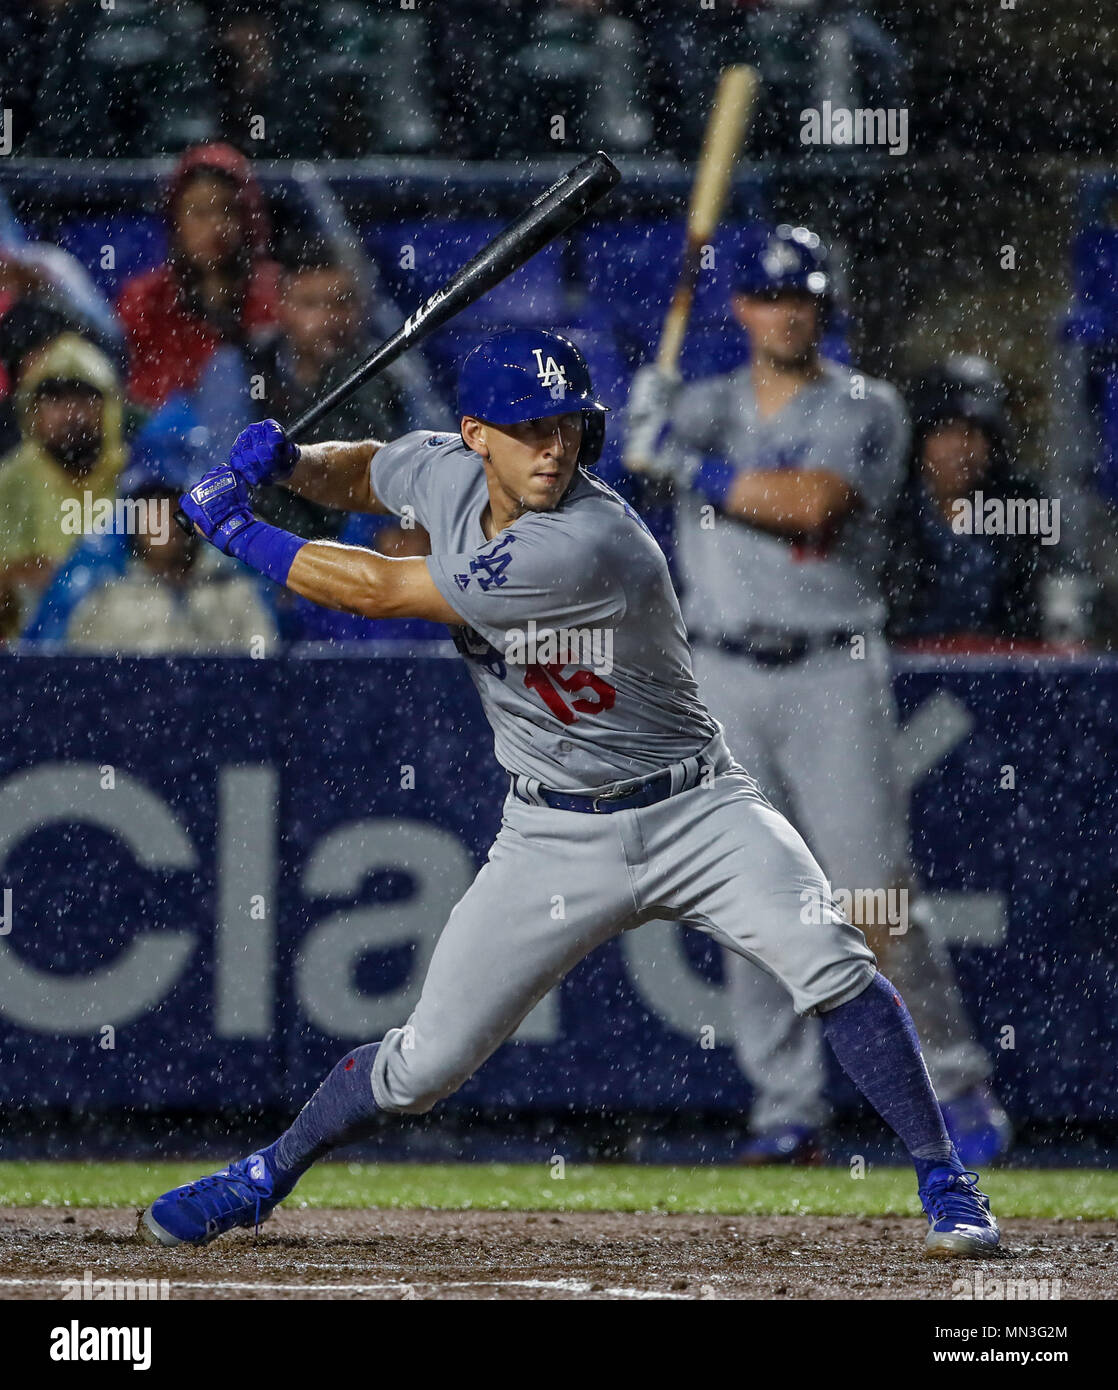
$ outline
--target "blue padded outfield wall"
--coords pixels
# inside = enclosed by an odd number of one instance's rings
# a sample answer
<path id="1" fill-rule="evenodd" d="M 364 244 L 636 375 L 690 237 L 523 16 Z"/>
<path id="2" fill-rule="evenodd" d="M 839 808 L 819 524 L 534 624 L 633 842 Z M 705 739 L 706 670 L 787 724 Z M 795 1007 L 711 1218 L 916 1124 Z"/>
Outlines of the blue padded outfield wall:
<path id="1" fill-rule="evenodd" d="M 505 785 L 465 669 L 438 650 L 428 655 L 292 655 L 278 660 L 0 657 L 5 700 L 0 755 L 0 888 L 11 890 L 0 940 L 0 1095 L 7 1106 L 290 1106 L 353 1039 L 371 1040 L 407 1017 L 432 943 L 496 832 Z M 1106 661 L 908 660 L 897 673 L 901 775 L 911 790 L 912 851 L 918 878 L 935 894 L 937 929 L 957 955 L 968 1006 L 996 1058 L 998 1083 L 1015 1118 L 1114 1120 L 1118 1056 L 1118 858 L 1115 851 L 1118 664 Z M 449 1104 L 535 1112 L 557 1108 L 740 1111 L 748 1095 L 728 1047 L 717 953 L 700 936 L 654 923 L 599 951 L 534 1011 L 520 1032 Z M 715 1048 L 701 1046 L 701 1027 L 714 1024 Z"/>

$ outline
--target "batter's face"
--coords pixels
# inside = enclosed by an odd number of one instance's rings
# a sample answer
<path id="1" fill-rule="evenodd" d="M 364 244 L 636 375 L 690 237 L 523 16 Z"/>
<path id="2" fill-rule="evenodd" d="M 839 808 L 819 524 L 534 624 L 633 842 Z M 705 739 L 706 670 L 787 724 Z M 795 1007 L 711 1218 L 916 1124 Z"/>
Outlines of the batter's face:
<path id="1" fill-rule="evenodd" d="M 815 360 L 821 329 L 818 300 L 810 294 L 793 292 L 770 297 L 757 295 L 735 294 L 732 301 L 734 316 L 748 334 L 754 355 L 786 369 L 810 366 Z"/>
<path id="2" fill-rule="evenodd" d="M 494 515 L 506 514 L 511 518 L 529 511 L 550 511 L 561 501 L 573 477 L 581 444 L 583 424 L 580 411 L 500 426 L 471 417 L 464 417 L 460 425 L 466 445 L 484 459 Z"/>

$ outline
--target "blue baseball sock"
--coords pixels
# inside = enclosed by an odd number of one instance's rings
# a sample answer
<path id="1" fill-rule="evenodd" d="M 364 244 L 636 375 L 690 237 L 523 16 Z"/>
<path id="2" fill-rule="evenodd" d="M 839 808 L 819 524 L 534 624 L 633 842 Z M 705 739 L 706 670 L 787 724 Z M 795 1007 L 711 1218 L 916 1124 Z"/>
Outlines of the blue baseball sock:
<path id="1" fill-rule="evenodd" d="M 371 1119 L 377 1110 L 371 1087 L 372 1064 L 379 1047 L 379 1043 L 364 1045 L 345 1055 L 327 1076 L 282 1136 L 264 1152 L 274 1167 L 293 1184 L 312 1164 L 332 1149 L 361 1138 L 369 1129 Z"/>
<path id="2" fill-rule="evenodd" d="M 913 1021 L 901 997 L 886 977 L 879 973 L 859 996 L 821 1014 L 822 1030 L 845 1072 L 905 1145 L 915 1165 L 921 1187 L 934 1167 L 948 1167 L 962 1172 L 962 1165 L 950 1140 L 926 1068 Z"/>

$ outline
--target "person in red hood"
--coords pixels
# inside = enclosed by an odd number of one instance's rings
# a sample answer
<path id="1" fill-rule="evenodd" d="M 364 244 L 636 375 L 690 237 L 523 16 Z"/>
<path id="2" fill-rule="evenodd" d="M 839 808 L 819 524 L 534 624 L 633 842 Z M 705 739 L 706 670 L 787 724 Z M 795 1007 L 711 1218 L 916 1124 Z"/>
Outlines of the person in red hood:
<path id="1" fill-rule="evenodd" d="M 252 334 L 276 320 L 278 270 L 267 254 L 268 221 L 261 191 L 247 159 L 230 145 L 215 143 L 192 147 L 181 158 L 172 177 L 165 206 L 170 244 L 167 263 L 126 282 L 116 307 L 127 332 L 129 351 L 128 394 L 135 402 L 155 409 L 177 390 L 194 388 L 207 358 L 222 343 L 242 343 Z"/>

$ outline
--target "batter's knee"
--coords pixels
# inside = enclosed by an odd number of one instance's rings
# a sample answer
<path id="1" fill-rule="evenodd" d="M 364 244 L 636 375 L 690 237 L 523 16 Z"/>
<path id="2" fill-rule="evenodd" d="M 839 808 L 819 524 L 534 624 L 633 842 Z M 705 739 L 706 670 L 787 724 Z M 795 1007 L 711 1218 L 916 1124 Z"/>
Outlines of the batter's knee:
<path id="1" fill-rule="evenodd" d="M 420 1047 L 410 1024 L 386 1034 L 376 1058 L 372 1082 L 374 1098 L 379 1108 L 395 1113 L 418 1114 L 426 1113 L 439 1101 L 453 1094 L 469 1077 L 475 1068 L 474 1063 L 453 1065 L 455 1059 L 439 1056 L 429 1047 Z"/>
<path id="2" fill-rule="evenodd" d="M 855 997 L 866 988 L 877 972 L 877 962 L 860 931 L 836 914 L 831 922 L 820 925 L 818 932 L 801 943 L 799 951 L 789 954 L 784 964 L 790 975 L 786 982 L 791 990 L 795 1012 L 808 1016 L 828 1011 Z"/>
<path id="3" fill-rule="evenodd" d="M 876 963 L 863 962 L 860 968 L 848 978 L 844 976 L 842 982 L 828 998 L 805 1012 L 809 1015 L 819 1015 L 829 1012 L 859 996 L 872 982 L 878 972 Z"/>
<path id="4" fill-rule="evenodd" d="M 795 1013 L 808 1017 L 848 1001 L 866 987 L 876 972 L 876 960 L 861 931 L 848 922 L 826 893 L 820 892 L 817 899 L 818 912 L 792 912 L 786 895 L 780 899 L 767 917 L 762 917 L 754 948 L 755 956 L 790 992 Z"/>

